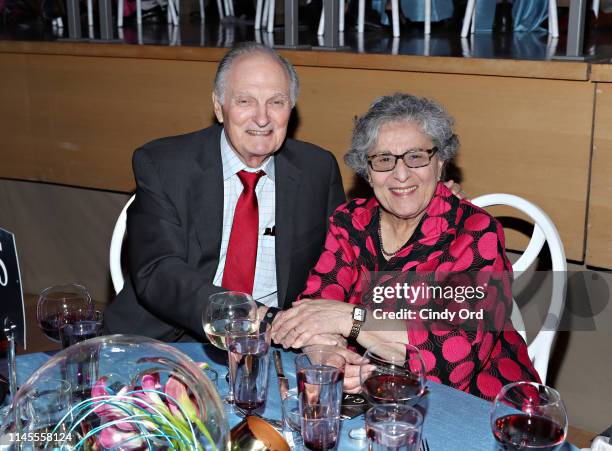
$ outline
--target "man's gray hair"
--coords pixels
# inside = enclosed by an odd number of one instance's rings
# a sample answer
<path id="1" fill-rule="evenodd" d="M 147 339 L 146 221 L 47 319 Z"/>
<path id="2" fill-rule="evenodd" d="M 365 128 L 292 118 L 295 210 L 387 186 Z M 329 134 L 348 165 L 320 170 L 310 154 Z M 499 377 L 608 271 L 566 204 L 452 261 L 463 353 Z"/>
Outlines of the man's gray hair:
<path id="1" fill-rule="evenodd" d="M 214 84 L 214 92 L 221 104 L 223 104 L 225 91 L 227 83 L 227 77 L 233 63 L 236 59 L 244 55 L 259 54 L 263 54 L 269 56 L 278 62 L 284 69 L 289 79 L 289 92 L 291 107 L 295 106 L 299 92 L 299 82 L 296 71 L 291 63 L 271 48 L 255 42 L 245 42 L 237 45 L 227 52 L 219 63 L 215 77 Z"/>
<path id="2" fill-rule="evenodd" d="M 375 147 L 381 127 L 387 123 L 410 122 L 418 124 L 424 133 L 428 135 L 438 150 L 437 157 L 443 161 L 451 160 L 457 153 L 459 146 L 459 141 L 453 130 L 454 120 L 441 105 L 429 99 L 402 93 L 396 93 L 392 95 L 379 97 L 371 104 L 367 112 L 356 120 L 351 141 L 351 147 L 344 157 L 345 163 L 359 175 L 367 179 L 368 173 L 368 165 L 367 158 L 370 151 Z"/>

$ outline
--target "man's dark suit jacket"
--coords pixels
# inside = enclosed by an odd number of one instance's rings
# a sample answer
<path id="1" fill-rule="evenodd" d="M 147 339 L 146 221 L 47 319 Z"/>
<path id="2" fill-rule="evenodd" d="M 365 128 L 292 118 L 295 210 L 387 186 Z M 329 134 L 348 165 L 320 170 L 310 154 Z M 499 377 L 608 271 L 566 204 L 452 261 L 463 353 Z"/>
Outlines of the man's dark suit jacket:
<path id="1" fill-rule="evenodd" d="M 184 333 L 203 336 L 201 320 L 203 305 L 211 294 L 225 290 L 212 284 L 218 264 L 223 223 L 223 183 L 220 147 L 221 126 L 213 126 L 198 132 L 156 140 L 137 150 L 133 157 L 133 167 L 137 185 L 136 198 L 128 210 L 127 231 L 129 273 L 123 289 L 105 311 L 105 327 L 112 333 L 132 333 L 172 341 Z M 279 307 L 288 308 L 303 289 L 308 272 L 316 263 L 324 243 L 329 216 L 345 199 L 337 163 L 332 154 L 314 145 L 288 139 L 275 155 L 276 225 L 276 269 Z"/>

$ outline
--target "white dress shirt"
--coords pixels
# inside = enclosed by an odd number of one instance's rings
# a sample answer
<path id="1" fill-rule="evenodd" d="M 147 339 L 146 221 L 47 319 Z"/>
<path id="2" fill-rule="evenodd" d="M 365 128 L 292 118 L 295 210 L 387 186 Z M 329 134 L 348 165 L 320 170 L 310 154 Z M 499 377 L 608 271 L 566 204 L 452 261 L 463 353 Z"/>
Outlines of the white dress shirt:
<path id="1" fill-rule="evenodd" d="M 275 225 L 275 192 L 274 169 L 274 155 L 267 159 L 260 168 L 251 168 L 245 165 L 238 157 L 232 148 L 223 130 L 220 141 L 224 186 L 223 226 L 219 262 L 213 284 L 221 287 L 234 214 L 239 197 L 243 190 L 243 185 L 237 174 L 242 170 L 250 172 L 265 171 L 265 175 L 260 178 L 255 189 L 258 202 L 259 223 L 257 253 L 253 291 L 253 299 L 270 307 L 278 307 L 276 271 L 275 236 L 264 235 L 265 229 L 272 229 Z"/>

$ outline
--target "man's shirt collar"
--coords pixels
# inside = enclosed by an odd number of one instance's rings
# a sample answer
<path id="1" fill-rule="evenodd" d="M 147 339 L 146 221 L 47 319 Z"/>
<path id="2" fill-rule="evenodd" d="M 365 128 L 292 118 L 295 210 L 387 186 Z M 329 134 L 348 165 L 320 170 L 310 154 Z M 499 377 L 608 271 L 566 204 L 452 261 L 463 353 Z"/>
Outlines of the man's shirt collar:
<path id="1" fill-rule="evenodd" d="M 274 158 L 274 154 L 270 157 L 258 168 L 250 168 L 243 163 L 232 148 L 227 138 L 224 129 L 221 134 L 220 143 L 223 172 L 223 180 L 225 181 L 242 170 L 245 170 L 249 172 L 256 172 L 259 170 L 265 171 L 267 177 L 274 181 L 275 175 L 274 171 L 275 167 Z"/>

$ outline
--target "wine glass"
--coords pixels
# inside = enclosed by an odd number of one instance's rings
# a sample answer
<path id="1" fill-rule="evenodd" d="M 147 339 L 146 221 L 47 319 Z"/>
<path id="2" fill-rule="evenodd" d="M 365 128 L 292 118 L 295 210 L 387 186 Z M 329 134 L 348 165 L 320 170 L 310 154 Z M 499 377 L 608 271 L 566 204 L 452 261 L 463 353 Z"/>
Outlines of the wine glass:
<path id="1" fill-rule="evenodd" d="M 364 396 L 371 405 L 377 405 L 394 403 L 401 404 L 410 404 L 414 405 L 423 394 L 425 389 L 425 366 L 419 350 L 413 345 L 396 342 L 378 343 L 369 348 L 364 355 L 369 363 L 360 367 L 360 382 Z"/>
<path id="2" fill-rule="evenodd" d="M 505 451 L 532 450 L 545 451 L 552 450 L 564 441 L 567 435 L 568 423 L 566 409 L 559 393 L 553 388 L 533 382 L 516 382 L 504 386 L 495 398 L 490 416 L 493 435 L 498 445 L 497 449 Z"/>
<path id="3" fill-rule="evenodd" d="M 390 404 L 415 405 L 423 394 L 425 390 L 425 365 L 419 350 L 413 345 L 397 342 L 383 342 L 374 345 L 367 349 L 364 357 L 369 362 L 360 367 L 360 383 L 363 394 L 371 406 Z M 349 436 L 355 440 L 365 440 L 366 436 L 365 428 L 354 428 L 349 431 Z"/>
<path id="4" fill-rule="evenodd" d="M 232 321 L 244 319 L 255 322 L 257 319 L 257 305 L 249 294 L 233 291 L 212 294 L 203 309 L 202 318 L 202 323 L 204 332 L 211 344 L 221 350 L 228 351 L 226 340 L 227 333 L 226 328 Z M 225 401 L 231 404 L 233 400 L 231 383 Z M 228 380 L 229 373 L 225 376 Z"/>
<path id="5" fill-rule="evenodd" d="M 51 341 L 60 342 L 60 334 L 59 330 L 63 321 L 70 321 L 71 316 L 77 314 L 91 317 L 94 310 L 93 303 L 90 294 L 84 286 L 76 284 L 65 284 L 52 286 L 45 289 L 40 293 L 37 303 L 37 321 L 40 328 L 43 332 Z"/>
<path id="6" fill-rule="evenodd" d="M 235 406 L 249 415 L 255 410 L 262 408 L 265 404 L 267 397 L 267 392 L 269 368 L 269 350 L 271 342 L 271 325 L 265 322 L 258 323 L 244 319 L 232 321 L 226 326 L 227 336 L 226 340 L 229 354 L 230 384 L 234 397 Z"/>

